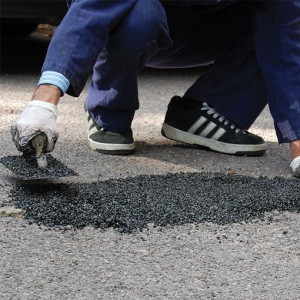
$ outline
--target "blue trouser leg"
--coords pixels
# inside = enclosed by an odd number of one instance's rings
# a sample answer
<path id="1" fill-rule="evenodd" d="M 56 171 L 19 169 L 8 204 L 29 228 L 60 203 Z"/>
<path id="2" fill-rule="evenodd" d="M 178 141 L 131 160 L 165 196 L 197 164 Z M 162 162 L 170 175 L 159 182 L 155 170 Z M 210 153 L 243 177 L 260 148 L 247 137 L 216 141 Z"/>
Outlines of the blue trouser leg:
<path id="1" fill-rule="evenodd" d="M 256 59 L 251 36 L 251 4 L 238 3 L 216 13 L 208 13 L 200 7 L 196 10 L 192 8 L 184 10 L 172 7 L 168 14 L 169 25 L 171 35 L 174 40 L 174 47 L 161 52 L 150 59 L 151 66 L 176 67 L 195 66 L 214 62 L 213 66 L 188 89 L 185 95 L 195 99 L 203 100 L 214 107 L 229 119 L 245 129 L 249 128 L 267 103 L 264 80 Z"/>
<path id="2" fill-rule="evenodd" d="M 256 58 L 251 37 L 237 40 L 230 48 L 225 50 L 216 60 L 213 66 L 188 89 L 185 95 L 195 99 L 199 99 L 206 102 L 234 123 L 238 124 L 240 128 L 247 129 L 250 127 L 261 112 L 267 103 L 266 92 L 264 80 Z"/>
<path id="3" fill-rule="evenodd" d="M 294 1 L 291 0 L 287 1 L 262 1 L 262 5 L 254 13 L 254 38 L 257 57 L 266 82 L 268 101 L 269 107 L 274 120 L 277 136 L 280 143 L 289 142 L 296 139 L 300 139 L 300 1 L 296 0 Z"/>
<path id="4" fill-rule="evenodd" d="M 274 121 L 279 143 L 288 142 L 300 138 L 300 11 L 300 1 L 270 1 L 250 2 L 251 7 L 240 12 L 234 11 L 239 5 L 229 7 L 228 10 L 233 18 L 227 19 L 225 14 L 218 14 L 218 20 L 214 20 L 220 32 L 214 30 L 214 26 L 204 26 L 217 41 L 222 39 L 222 34 L 229 40 L 223 42 L 223 48 L 214 43 L 200 30 L 194 28 L 201 28 L 200 18 L 192 25 L 193 31 L 197 33 L 199 39 L 190 39 L 188 32 L 182 33 L 178 27 L 172 37 L 179 37 L 174 43 L 174 47 L 180 49 L 180 53 L 173 51 L 173 56 L 165 53 L 156 55 L 155 66 L 161 64 L 164 68 L 173 65 L 180 67 L 180 63 L 172 60 L 178 57 L 186 57 L 194 60 L 195 65 L 203 63 L 203 58 L 209 58 L 206 51 L 202 51 L 199 41 L 206 45 L 208 52 L 216 54 L 214 64 L 210 70 L 196 81 L 186 93 L 186 95 L 209 103 L 231 120 L 246 129 L 251 125 L 264 107 L 268 102 Z M 247 12 L 252 15 L 253 30 L 245 39 L 246 31 L 232 43 L 230 38 L 237 28 L 242 28 L 243 21 L 247 20 Z M 178 45 L 179 38 L 186 36 L 191 40 L 197 41 Z M 222 27 L 229 27 L 233 25 L 232 32 L 222 33 Z M 193 65 L 192 61 L 183 61 L 188 65 Z M 173 26 L 169 21 L 169 27 L 172 32 Z M 216 49 L 223 50 L 223 52 L 216 53 Z M 197 52 L 198 58 L 192 55 Z M 191 22 L 192 18 L 187 18 Z"/>
<path id="5" fill-rule="evenodd" d="M 92 81 L 90 85 L 86 103 L 86 107 L 96 122 L 107 130 L 114 132 L 127 132 L 130 128 L 134 113 L 139 107 L 138 97 L 137 76 L 137 72 L 145 63 L 149 57 L 163 48 L 171 46 L 172 43 L 169 37 L 165 12 L 159 1 L 155 0 L 139 0 L 117 26 L 109 37 L 106 47 L 100 54 L 94 67 L 93 72 Z"/>

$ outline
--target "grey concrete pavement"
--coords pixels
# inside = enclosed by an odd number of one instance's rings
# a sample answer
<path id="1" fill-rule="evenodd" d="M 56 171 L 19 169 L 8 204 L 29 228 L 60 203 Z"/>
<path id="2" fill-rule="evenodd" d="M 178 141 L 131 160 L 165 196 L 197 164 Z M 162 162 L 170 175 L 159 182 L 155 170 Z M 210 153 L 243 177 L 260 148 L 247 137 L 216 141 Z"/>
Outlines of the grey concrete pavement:
<path id="1" fill-rule="evenodd" d="M 90 226 L 80 230 L 66 230 L 39 225 L 32 220 L 23 218 L 21 213 L 0 214 L 0 299 L 183 299 L 300 299 L 300 244 L 299 213 L 273 211 L 267 213 L 264 219 L 254 219 L 249 222 L 221 225 L 207 222 L 169 227 L 154 227 L 150 224 L 147 230 L 124 235 L 113 229 L 98 229 Z M 141 106 L 134 119 L 133 130 L 137 146 L 136 154 L 127 157 L 102 155 L 89 149 L 87 141 L 87 126 L 83 110 L 86 88 L 78 100 L 65 95 L 60 104 L 58 122 L 61 136 L 52 155 L 78 173 L 78 177 L 64 178 L 51 181 L 51 185 L 62 183 L 68 184 L 89 183 L 120 178 L 129 178 L 141 175 L 161 175 L 169 173 L 190 172 L 232 174 L 255 177 L 264 176 L 271 178 L 278 176 L 292 180 L 289 167 L 290 157 L 288 145 L 278 145 L 269 112 L 267 108 L 251 128 L 252 132 L 260 135 L 267 141 L 268 149 L 264 157 L 234 157 L 189 147 L 168 140 L 160 135 L 160 129 L 169 100 L 175 94 L 181 95 L 197 76 L 200 70 L 153 70 L 147 69 L 139 75 L 139 86 Z M 48 42 L 46 38 L 36 35 L 24 40 L 7 41 L 2 47 L 0 110 L 0 157 L 18 154 L 11 140 L 8 128 L 29 100 L 39 76 L 39 70 Z M 15 205 L 9 193 L 16 183 L 10 171 L 0 164 L 0 204 L 2 208 Z"/>

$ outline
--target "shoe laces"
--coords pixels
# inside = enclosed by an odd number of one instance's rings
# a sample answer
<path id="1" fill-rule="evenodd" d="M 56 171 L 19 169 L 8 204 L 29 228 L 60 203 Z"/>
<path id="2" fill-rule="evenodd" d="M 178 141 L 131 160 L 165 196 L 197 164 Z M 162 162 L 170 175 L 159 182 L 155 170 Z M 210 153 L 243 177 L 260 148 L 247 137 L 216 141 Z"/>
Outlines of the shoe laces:
<path id="1" fill-rule="evenodd" d="M 224 123 L 225 126 L 229 125 L 232 130 L 235 130 L 235 133 L 237 133 L 241 131 L 244 132 L 243 130 L 236 125 L 230 121 L 224 116 L 217 112 L 214 108 L 209 106 L 206 102 L 203 102 L 201 109 L 201 110 L 206 111 L 207 111 L 207 114 L 212 115 L 212 117 L 219 120 L 219 122 Z"/>

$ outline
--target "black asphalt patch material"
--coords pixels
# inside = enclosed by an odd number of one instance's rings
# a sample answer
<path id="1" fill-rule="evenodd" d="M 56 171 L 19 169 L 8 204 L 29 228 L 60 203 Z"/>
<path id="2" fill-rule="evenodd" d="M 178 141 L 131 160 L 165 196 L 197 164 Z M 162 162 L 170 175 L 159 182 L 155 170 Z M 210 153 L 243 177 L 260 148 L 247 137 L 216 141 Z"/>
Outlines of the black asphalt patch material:
<path id="1" fill-rule="evenodd" d="M 21 179 L 41 179 L 56 178 L 68 176 L 74 176 L 79 175 L 59 161 L 55 159 L 52 155 L 46 154 L 47 161 L 48 163 L 48 167 L 44 169 L 38 167 L 37 162 L 36 156 L 34 155 L 30 157 L 18 156 L 10 156 L 4 157 L 0 159 L 1 163 L 17 175 Z"/>
<path id="2" fill-rule="evenodd" d="M 22 208 L 26 217 L 46 226 L 53 227 L 81 228 L 85 226 L 93 226 L 97 228 L 116 228 L 125 233 L 145 229 L 150 222 L 156 226 L 171 226 L 189 223 L 213 222 L 219 224 L 225 224 L 250 220 L 264 217 L 264 213 L 274 210 L 296 212 L 300 212 L 300 180 L 294 179 L 273 178 L 275 179 L 246 177 L 234 175 L 219 175 L 192 173 L 182 174 L 176 174 L 143 176 L 85 184 L 69 184 L 46 185 L 40 184 L 15 186 L 12 192 L 12 196 L 18 208 Z"/>

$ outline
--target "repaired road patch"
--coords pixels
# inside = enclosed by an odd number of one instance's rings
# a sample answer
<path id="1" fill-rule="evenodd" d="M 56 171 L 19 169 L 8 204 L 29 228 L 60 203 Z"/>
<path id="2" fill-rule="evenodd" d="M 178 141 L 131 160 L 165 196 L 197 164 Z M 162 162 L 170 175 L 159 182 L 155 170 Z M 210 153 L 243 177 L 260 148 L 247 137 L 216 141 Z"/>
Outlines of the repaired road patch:
<path id="1" fill-rule="evenodd" d="M 296 179 L 275 178 L 271 179 L 264 177 L 257 178 L 234 175 L 190 173 L 181 173 L 179 174 L 155 175 L 144 175 L 132 178 L 110 180 L 101 182 L 74 184 L 24 184 L 14 186 L 11 195 L 17 208 L 22 209 L 24 216 L 39 224 L 49 227 L 72 228 L 81 228 L 87 226 L 92 226 L 96 228 L 117 228 L 120 232 L 129 233 L 135 230 L 144 230 L 150 223 L 156 226 L 171 226 L 191 223 L 212 222 L 218 224 L 226 224 L 252 220 L 264 217 L 264 212 L 270 212 L 274 210 L 296 212 L 300 212 L 300 181 Z"/>

